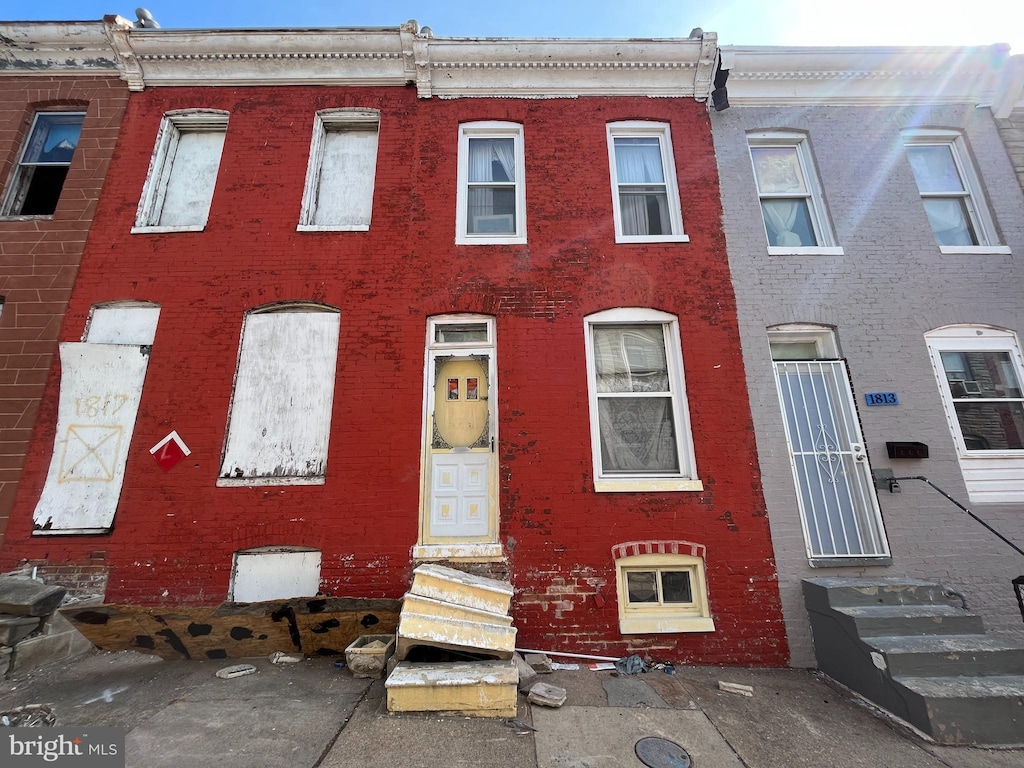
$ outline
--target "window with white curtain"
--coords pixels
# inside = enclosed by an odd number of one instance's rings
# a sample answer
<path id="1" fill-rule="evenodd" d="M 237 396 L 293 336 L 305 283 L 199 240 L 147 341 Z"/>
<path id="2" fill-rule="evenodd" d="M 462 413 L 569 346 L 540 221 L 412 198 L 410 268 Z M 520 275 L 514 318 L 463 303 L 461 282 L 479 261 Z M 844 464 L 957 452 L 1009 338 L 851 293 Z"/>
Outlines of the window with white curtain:
<path id="1" fill-rule="evenodd" d="M 523 128 L 519 124 L 507 122 L 479 122 L 460 125 L 458 153 L 458 172 L 456 244 L 473 244 L 526 243 L 525 189 L 525 165 L 523 147 Z"/>
<path id="2" fill-rule="evenodd" d="M 298 229 L 304 231 L 367 231 L 370 225 L 378 144 L 379 113 L 375 110 L 349 109 L 320 110 L 315 116 L 307 174 Z"/>
<path id="3" fill-rule="evenodd" d="M 692 439 L 690 433 L 677 320 L 673 315 L 649 309 L 623 308 L 597 313 L 586 318 L 586 348 L 590 397 L 592 443 L 596 491 L 677 490 L 700 490 L 702 486 L 695 476 Z"/>
<path id="4" fill-rule="evenodd" d="M 205 229 L 212 200 L 228 123 L 228 112 L 220 110 L 190 109 L 166 113 L 160 127 L 154 152 L 138 209 L 134 232 L 200 231 Z"/>
<path id="5" fill-rule="evenodd" d="M 607 127 L 616 242 L 687 242 L 688 238 L 683 231 L 681 211 L 668 123 L 632 121 L 610 123 Z"/>
<path id="6" fill-rule="evenodd" d="M 962 136 L 953 131 L 937 129 L 904 130 L 902 134 L 910 165 L 920 194 L 927 218 L 942 253 L 969 253 L 977 251 L 989 251 L 1010 252 L 1006 248 L 998 246 L 994 226 L 981 190 L 980 182 L 970 163 Z"/>
<path id="7" fill-rule="evenodd" d="M 54 213 L 79 140 L 85 113 L 42 112 L 35 115 L 28 139 L 23 148 L 13 182 L 4 201 L 1 215 L 50 215 Z"/>
<path id="8" fill-rule="evenodd" d="M 835 246 L 834 236 L 829 226 L 821 186 L 814 168 L 807 137 L 798 132 L 773 131 L 748 133 L 748 143 L 770 253 L 812 253 L 825 252 Z"/>

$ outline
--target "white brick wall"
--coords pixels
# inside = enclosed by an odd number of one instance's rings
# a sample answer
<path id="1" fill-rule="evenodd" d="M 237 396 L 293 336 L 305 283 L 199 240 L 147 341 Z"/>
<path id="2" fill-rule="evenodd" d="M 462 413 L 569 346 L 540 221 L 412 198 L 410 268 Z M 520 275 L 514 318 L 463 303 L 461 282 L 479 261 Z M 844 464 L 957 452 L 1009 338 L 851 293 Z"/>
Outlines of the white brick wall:
<path id="1" fill-rule="evenodd" d="M 926 330 L 952 323 L 986 323 L 1024 332 L 1024 198 L 989 110 L 963 106 L 919 107 L 735 107 L 712 115 L 730 262 L 734 280 L 748 384 L 794 667 L 815 665 L 800 583 L 802 578 L 830 575 L 910 576 L 937 580 L 964 593 L 990 629 L 1024 633 L 1010 579 L 1024 573 L 1024 559 L 922 482 L 903 482 L 901 494 L 878 494 L 893 558 L 892 566 L 864 568 L 811 568 L 807 560 L 765 328 L 790 321 L 835 325 L 842 353 L 848 360 L 868 452 L 873 468 L 891 467 L 897 475 L 925 475 L 967 506 L 967 495 L 923 337 Z M 843 256 L 769 256 L 745 136 L 749 130 L 787 129 L 807 131 L 832 222 Z M 1011 247 L 1012 255 L 941 256 L 929 226 L 901 140 L 900 129 L 919 126 L 961 129 L 989 202 L 1001 242 Z M 973 510 L 1008 537 L 1024 547 L 1024 505 L 976 505 Z M 889 460 L 884 445 L 891 439 L 928 443 L 928 460 Z M 894 407 L 865 407 L 863 394 L 874 391 L 896 391 L 901 404 Z"/>

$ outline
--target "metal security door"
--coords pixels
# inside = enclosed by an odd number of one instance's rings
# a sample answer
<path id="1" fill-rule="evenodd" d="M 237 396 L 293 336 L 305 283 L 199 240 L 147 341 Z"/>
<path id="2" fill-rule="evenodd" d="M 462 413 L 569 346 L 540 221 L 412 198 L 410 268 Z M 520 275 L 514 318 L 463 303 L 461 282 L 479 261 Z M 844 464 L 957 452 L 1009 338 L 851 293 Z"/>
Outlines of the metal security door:
<path id="1" fill-rule="evenodd" d="M 778 361 L 773 362 L 780 396 L 809 558 L 858 558 L 887 556 L 889 552 L 856 413 L 847 370 L 842 360 Z"/>

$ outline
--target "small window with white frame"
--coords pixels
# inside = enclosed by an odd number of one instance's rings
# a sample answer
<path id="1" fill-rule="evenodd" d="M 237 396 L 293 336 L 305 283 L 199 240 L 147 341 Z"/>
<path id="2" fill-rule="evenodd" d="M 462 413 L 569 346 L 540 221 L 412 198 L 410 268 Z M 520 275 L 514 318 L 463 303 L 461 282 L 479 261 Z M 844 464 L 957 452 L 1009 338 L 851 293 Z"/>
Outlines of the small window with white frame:
<path id="1" fill-rule="evenodd" d="M 366 231 L 370 227 L 378 146 L 379 112 L 375 110 L 341 108 L 320 111 L 315 116 L 306 180 L 298 229 L 302 231 Z"/>
<path id="2" fill-rule="evenodd" d="M 509 122 L 475 122 L 461 125 L 459 130 L 456 235 L 456 244 L 526 244 L 526 205 L 524 142 L 522 125 Z"/>
<path id="3" fill-rule="evenodd" d="M 696 476 L 692 437 L 690 431 L 677 318 L 667 313 L 644 308 L 621 308 L 597 313 L 585 318 L 586 346 L 590 400 L 591 432 L 596 491 L 675 491 L 702 490 L 702 484 Z"/>
<path id="4" fill-rule="evenodd" d="M 840 253 L 829 225 L 822 189 L 814 168 L 808 139 L 803 133 L 784 131 L 751 132 L 747 137 L 768 245 L 769 254 Z"/>
<path id="5" fill-rule="evenodd" d="M 2 216 L 48 216 L 54 214 L 80 137 L 85 114 L 80 112 L 40 112 L 35 115 L 14 176 L 13 182 L 3 203 Z"/>
<path id="6" fill-rule="evenodd" d="M 1018 502 L 1024 499 L 1024 364 L 1017 335 L 1011 331 L 984 325 L 946 326 L 929 332 L 925 336 L 971 502 Z"/>
<path id="7" fill-rule="evenodd" d="M 228 112 L 220 110 L 191 109 L 171 112 L 164 115 L 137 213 L 136 223 L 132 231 L 137 233 L 152 232 L 201 231 L 206 226 L 220 162 L 228 121 Z"/>
<path id="8" fill-rule="evenodd" d="M 963 138 L 958 132 L 940 129 L 915 129 L 902 131 L 902 135 L 907 155 L 931 229 L 942 253 L 1009 253 L 1009 249 L 998 244 L 996 232 L 982 190 L 980 181 L 971 164 Z"/>
<path id="9" fill-rule="evenodd" d="M 621 634 L 640 634 L 713 632 L 715 628 L 709 605 L 705 569 L 704 547 L 686 542 L 633 542 L 614 547 L 620 626 Z"/>
<path id="10" fill-rule="evenodd" d="M 643 121 L 609 122 L 607 131 L 616 243 L 688 242 L 689 238 L 684 233 L 669 123 Z"/>

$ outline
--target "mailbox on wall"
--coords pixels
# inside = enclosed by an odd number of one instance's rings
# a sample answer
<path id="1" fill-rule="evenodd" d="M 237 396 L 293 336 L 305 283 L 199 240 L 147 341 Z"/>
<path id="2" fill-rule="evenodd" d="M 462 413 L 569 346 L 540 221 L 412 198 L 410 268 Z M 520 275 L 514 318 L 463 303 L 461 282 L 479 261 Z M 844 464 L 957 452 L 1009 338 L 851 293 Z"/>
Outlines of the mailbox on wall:
<path id="1" fill-rule="evenodd" d="M 929 450 L 927 444 L 919 442 L 886 442 L 887 450 L 889 459 L 925 459 L 929 457 Z"/>

